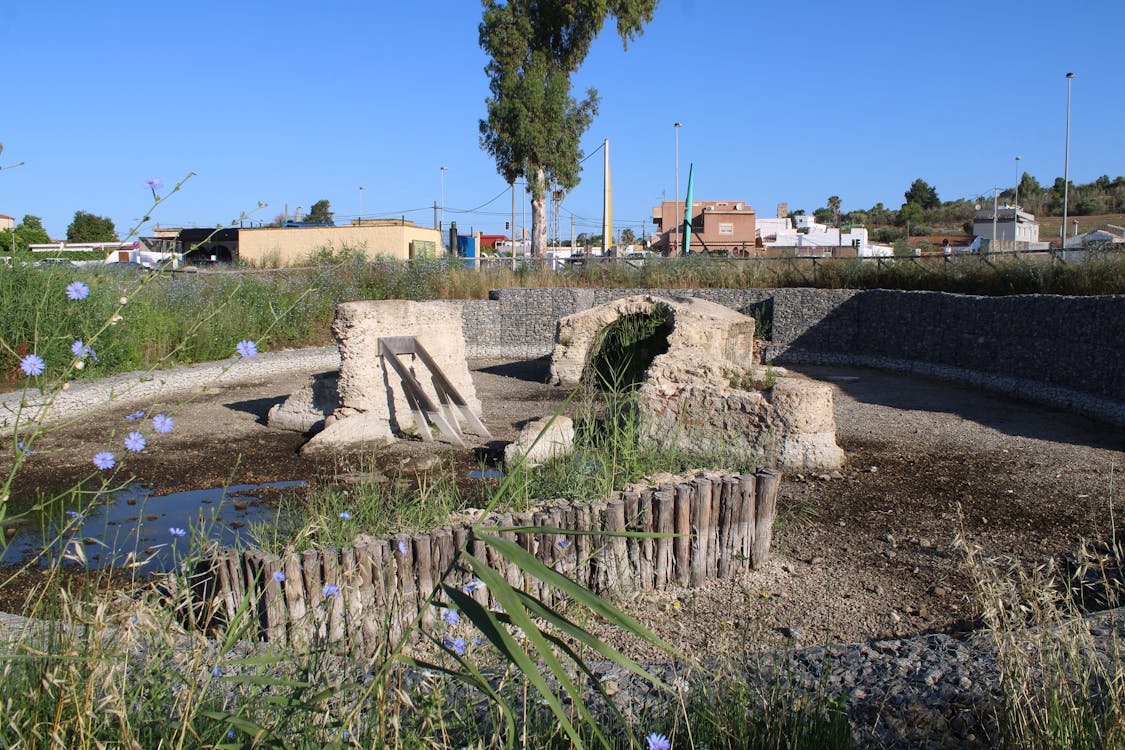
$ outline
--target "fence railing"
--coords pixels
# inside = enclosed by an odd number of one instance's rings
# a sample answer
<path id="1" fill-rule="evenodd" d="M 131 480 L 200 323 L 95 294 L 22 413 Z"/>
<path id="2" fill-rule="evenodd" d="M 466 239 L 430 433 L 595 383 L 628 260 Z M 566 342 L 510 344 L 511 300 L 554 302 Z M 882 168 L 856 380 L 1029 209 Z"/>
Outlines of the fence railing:
<path id="1" fill-rule="evenodd" d="M 463 548 L 500 573 L 509 584 L 555 606 L 561 594 L 474 539 L 468 526 L 446 526 L 424 534 L 398 534 L 387 539 L 361 538 L 353 546 L 278 555 L 257 551 L 220 550 L 197 565 L 192 582 L 197 611 L 207 628 L 236 622 L 241 612 L 252 624 L 253 636 L 300 650 L 319 645 L 356 653 L 370 653 L 388 638 L 398 640 L 418 618 L 423 628 L 431 628 L 441 615 L 431 603 L 442 599 L 434 593 L 440 582 L 464 588 L 483 606 L 496 604 L 486 586 L 469 586 L 470 573 L 457 559 Z M 762 566 L 768 559 L 781 474 L 764 468 L 752 474 L 704 476 L 683 483 L 614 494 L 606 501 L 551 507 L 532 512 L 499 514 L 481 525 L 518 544 L 542 562 L 596 593 L 658 590 L 676 586 L 698 587 L 713 578 L 735 578 Z M 622 531 L 661 535 L 652 537 L 614 536 Z"/>

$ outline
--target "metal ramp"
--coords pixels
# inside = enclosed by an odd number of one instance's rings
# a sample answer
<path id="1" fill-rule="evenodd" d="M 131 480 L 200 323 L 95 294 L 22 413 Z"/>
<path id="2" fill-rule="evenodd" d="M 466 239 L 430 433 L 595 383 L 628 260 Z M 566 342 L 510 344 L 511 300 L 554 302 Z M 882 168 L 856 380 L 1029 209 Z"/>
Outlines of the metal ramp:
<path id="1" fill-rule="evenodd" d="M 458 409 L 468 425 L 468 431 L 486 439 L 491 439 L 490 433 L 449 381 L 423 346 L 412 336 L 394 336 L 378 338 L 378 353 L 394 370 L 401 380 L 405 396 L 410 406 L 423 440 L 430 443 L 433 439 L 429 428 L 431 424 L 437 426 L 445 437 L 461 447 L 466 447 L 454 408 Z M 441 406 L 435 405 L 411 371 L 398 357 L 406 355 L 416 356 L 430 372 L 433 385 Z"/>

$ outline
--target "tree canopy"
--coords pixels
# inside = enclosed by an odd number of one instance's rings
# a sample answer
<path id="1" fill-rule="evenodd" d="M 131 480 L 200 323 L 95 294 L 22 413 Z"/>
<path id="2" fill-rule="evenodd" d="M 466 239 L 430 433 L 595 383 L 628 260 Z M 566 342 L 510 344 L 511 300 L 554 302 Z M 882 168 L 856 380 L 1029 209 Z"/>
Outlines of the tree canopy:
<path id="1" fill-rule="evenodd" d="M 112 242 L 118 239 L 113 221 L 106 217 L 102 217 L 83 211 L 77 211 L 67 230 L 67 242 Z"/>
<path id="2" fill-rule="evenodd" d="M 912 203 L 917 203 L 922 209 L 932 209 L 938 207 L 941 203 L 935 188 L 919 177 L 911 185 L 904 195 L 907 204 Z"/>
<path id="3" fill-rule="evenodd" d="M 311 207 L 304 220 L 305 223 L 326 224 L 334 224 L 333 214 L 330 210 L 330 204 L 328 199 L 323 199 L 315 202 Z"/>
<path id="4" fill-rule="evenodd" d="M 14 248 L 16 252 L 26 252 L 30 244 L 45 244 L 50 242 L 50 238 L 43 226 L 40 218 L 32 215 L 25 215 L 19 223 L 15 225 L 13 230 L 0 230 L 0 252 L 6 253 L 12 251 L 14 238 Z"/>
<path id="5" fill-rule="evenodd" d="M 481 145 L 495 158 L 498 171 L 510 184 L 520 177 L 525 178 L 532 200 L 532 255 L 540 255 L 546 248 L 546 193 L 551 182 L 568 191 L 579 183 L 580 141 L 598 111 L 597 90 L 589 89 L 581 102 L 571 96 L 571 75 L 579 68 L 607 17 L 615 18 L 618 33 L 626 45 L 652 16 L 657 0 L 483 0 L 483 16 L 479 31 L 480 46 L 491 57 L 485 69 L 489 77 L 490 97 L 487 101 L 487 117 L 480 122 Z"/>

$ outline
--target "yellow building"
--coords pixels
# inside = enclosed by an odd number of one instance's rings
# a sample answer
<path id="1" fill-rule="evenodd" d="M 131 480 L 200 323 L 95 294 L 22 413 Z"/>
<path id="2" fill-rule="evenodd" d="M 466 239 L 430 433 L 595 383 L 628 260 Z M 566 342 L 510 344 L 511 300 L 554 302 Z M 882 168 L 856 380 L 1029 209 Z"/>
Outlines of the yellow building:
<path id="1" fill-rule="evenodd" d="M 305 226 L 246 228 L 238 228 L 236 255 L 242 262 L 257 267 L 292 266 L 305 264 L 312 254 L 327 248 L 337 252 L 343 250 L 362 251 L 368 258 L 383 257 L 405 259 L 441 253 L 441 236 L 438 230 L 418 226 L 410 222 L 395 220 L 364 220 L 341 226 Z"/>

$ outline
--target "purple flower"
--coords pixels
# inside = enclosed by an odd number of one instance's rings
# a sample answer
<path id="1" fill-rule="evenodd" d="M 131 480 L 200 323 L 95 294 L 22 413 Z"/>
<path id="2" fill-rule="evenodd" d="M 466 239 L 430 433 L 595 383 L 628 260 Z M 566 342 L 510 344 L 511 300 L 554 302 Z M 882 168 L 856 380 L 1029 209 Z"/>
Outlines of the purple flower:
<path id="1" fill-rule="evenodd" d="M 83 517 L 81 513 L 73 510 L 68 510 L 64 513 L 69 517 L 75 519 L 80 519 Z"/>
<path id="2" fill-rule="evenodd" d="M 28 376 L 37 376 L 42 374 L 45 369 L 45 362 L 41 357 L 35 354 L 28 354 L 21 359 L 20 364 L 21 370 Z"/>
<path id="3" fill-rule="evenodd" d="M 651 733 L 646 738 L 648 750 L 671 750 L 671 742 L 665 735 L 656 733 Z"/>
<path id="4" fill-rule="evenodd" d="M 163 414 L 158 414 L 153 417 L 153 426 L 156 431 L 160 433 L 169 433 L 173 430 L 174 424 L 174 419 Z"/>
<path id="5" fill-rule="evenodd" d="M 459 656 L 464 654 L 467 646 L 466 641 L 463 637 L 451 638 L 447 636 L 443 640 L 443 645 L 448 649 Z"/>
<path id="6" fill-rule="evenodd" d="M 96 362 L 98 361 L 98 355 L 93 352 L 93 347 L 88 345 L 80 339 L 71 344 L 71 353 L 75 356 L 81 356 L 81 358 L 86 359 L 88 355 L 89 358 Z"/>
<path id="7" fill-rule="evenodd" d="M 273 580 L 278 583 L 282 583 L 286 580 L 286 576 L 284 572 L 280 571 L 275 571 L 272 576 Z"/>
<path id="8" fill-rule="evenodd" d="M 144 450 L 147 444 L 147 442 L 141 433 L 134 431 L 128 434 L 124 441 L 125 448 L 132 452 L 140 452 Z"/>
<path id="9" fill-rule="evenodd" d="M 186 532 L 183 528 L 175 527 L 171 527 L 169 530 L 170 535 L 178 538 L 186 536 Z"/>
<path id="10" fill-rule="evenodd" d="M 86 299 L 90 293 L 89 287 L 83 281 L 74 281 L 67 285 L 66 290 L 66 295 L 70 300 L 77 301 Z"/>
<path id="11" fill-rule="evenodd" d="M 349 512 L 345 511 L 339 513 L 339 518 L 343 519 L 344 520 L 351 520 L 352 516 Z"/>
<path id="12" fill-rule="evenodd" d="M 93 462 L 98 469 L 105 470 L 112 469 L 115 465 L 115 457 L 113 453 L 109 452 L 99 452 L 93 457 Z"/>
<path id="13" fill-rule="evenodd" d="M 233 739 L 235 736 L 235 730 L 233 729 L 229 729 L 226 735 L 227 739 Z"/>
<path id="14" fill-rule="evenodd" d="M 571 545 L 571 541 L 566 539 L 561 539 L 556 542 L 556 546 L 561 549 L 568 549 Z"/>
<path id="15" fill-rule="evenodd" d="M 153 193 L 154 197 L 156 197 L 156 191 L 160 190 L 163 186 L 163 181 L 159 178 L 149 178 L 144 181 L 144 186 L 149 188 Z"/>
<path id="16" fill-rule="evenodd" d="M 125 416 L 125 421 L 134 421 L 143 418 L 145 415 L 144 411 L 137 411 Z"/>
<path id="17" fill-rule="evenodd" d="M 467 594 L 471 595 L 477 590 L 484 587 L 484 584 L 478 578 L 474 577 L 466 584 L 463 590 Z"/>
<path id="18" fill-rule="evenodd" d="M 325 598 L 339 598 L 340 594 L 340 589 L 338 585 L 334 584 L 328 584 L 323 587 L 323 594 Z"/>
<path id="19" fill-rule="evenodd" d="M 400 554 L 405 555 L 409 552 L 406 544 L 404 540 L 399 540 L 397 544 L 397 548 Z"/>
<path id="20" fill-rule="evenodd" d="M 242 340 L 236 346 L 236 351 L 239 356 L 246 358 L 255 356 L 259 353 L 255 342 L 248 340 Z"/>
<path id="21" fill-rule="evenodd" d="M 34 456 L 35 452 L 25 447 L 23 442 L 19 441 L 17 444 L 18 450 L 24 453 L 28 457 Z"/>
<path id="22" fill-rule="evenodd" d="M 450 626 L 456 625 L 460 620 L 460 616 L 457 611 L 450 609 L 446 609 L 443 613 L 442 617 L 446 624 Z"/>
<path id="23" fill-rule="evenodd" d="M 475 636 L 471 638 L 471 643 L 475 646 L 482 646 L 486 644 L 486 639 L 480 636 Z"/>
<path id="24" fill-rule="evenodd" d="M 212 671 L 212 675 L 215 677 L 219 677 L 222 675 L 222 671 L 220 666 L 215 666 Z"/>

